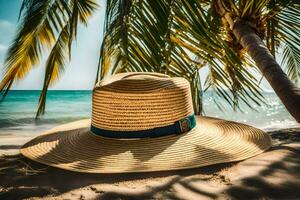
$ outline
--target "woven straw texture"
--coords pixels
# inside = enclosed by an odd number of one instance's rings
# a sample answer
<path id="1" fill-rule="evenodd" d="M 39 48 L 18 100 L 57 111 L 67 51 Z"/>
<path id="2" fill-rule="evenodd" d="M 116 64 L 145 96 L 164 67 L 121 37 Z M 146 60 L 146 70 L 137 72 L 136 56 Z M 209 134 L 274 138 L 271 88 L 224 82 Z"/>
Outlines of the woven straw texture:
<path id="1" fill-rule="evenodd" d="M 92 120 L 92 125 L 98 128 L 109 130 L 126 131 L 133 131 L 151 129 L 157 127 L 161 127 L 170 125 L 179 120 L 193 114 L 193 106 L 189 82 L 183 78 L 172 78 L 155 73 L 124 73 L 117 76 L 113 76 L 112 80 L 101 82 L 94 90 L 93 97 Z"/>
<path id="2" fill-rule="evenodd" d="M 126 73 L 116 75 L 99 83 L 95 88 L 93 94 L 92 119 L 79 121 L 63 125 L 50 130 L 30 141 L 21 148 L 21 153 L 27 157 L 41 163 L 68 170 L 89 173 L 115 173 L 132 172 L 161 171 L 191 168 L 235 161 L 243 160 L 256 155 L 268 149 L 271 145 L 270 137 L 262 131 L 253 127 L 242 124 L 219 119 L 204 117 L 197 117 L 197 126 L 190 131 L 180 135 L 172 135 L 155 138 L 131 139 L 115 139 L 98 136 L 90 132 L 90 125 L 103 129 L 123 132 L 113 134 L 122 134 L 126 131 L 140 131 L 170 125 L 179 120 L 193 114 L 192 100 L 189 83 L 184 78 L 171 78 L 165 75 L 154 73 Z"/>
<path id="3" fill-rule="evenodd" d="M 34 139 L 22 147 L 21 153 L 27 157 L 41 163 L 68 170 L 89 173 L 116 173 L 129 172 L 162 171 L 198 167 L 221 163 L 243 160 L 261 153 L 270 147 L 271 143 L 270 137 L 261 130 L 243 124 L 222 120 L 203 117 L 197 117 L 197 122 L 198 126 L 188 133 L 177 136 L 167 136 L 159 138 L 154 138 L 134 140 L 123 140 L 106 138 L 94 135 L 89 132 L 90 120 L 84 120 L 60 126 Z"/>

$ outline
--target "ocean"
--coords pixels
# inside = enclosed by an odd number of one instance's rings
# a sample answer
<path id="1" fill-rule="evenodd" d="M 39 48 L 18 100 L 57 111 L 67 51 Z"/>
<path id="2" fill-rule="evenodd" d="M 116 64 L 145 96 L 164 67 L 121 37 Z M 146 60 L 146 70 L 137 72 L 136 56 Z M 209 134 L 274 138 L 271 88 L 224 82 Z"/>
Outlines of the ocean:
<path id="1" fill-rule="evenodd" d="M 81 119 L 89 118 L 91 114 L 91 97 L 92 91 L 49 91 L 46 104 L 46 114 L 40 119 L 36 120 L 34 119 L 37 108 L 40 91 L 19 91 L 15 90 L 10 92 L 4 101 L 0 103 L 0 135 L 35 135 L 45 130 L 61 124 Z M 274 93 L 264 93 L 268 105 L 258 106 L 255 107 L 256 111 L 242 105 L 243 112 L 236 112 L 228 107 L 224 111 L 220 111 L 213 101 L 213 97 L 208 92 L 204 96 L 203 106 L 205 110 L 205 115 L 245 123 L 266 130 L 272 130 L 282 128 L 297 127 L 298 125 L 292 117 L 287 111 Z"/>

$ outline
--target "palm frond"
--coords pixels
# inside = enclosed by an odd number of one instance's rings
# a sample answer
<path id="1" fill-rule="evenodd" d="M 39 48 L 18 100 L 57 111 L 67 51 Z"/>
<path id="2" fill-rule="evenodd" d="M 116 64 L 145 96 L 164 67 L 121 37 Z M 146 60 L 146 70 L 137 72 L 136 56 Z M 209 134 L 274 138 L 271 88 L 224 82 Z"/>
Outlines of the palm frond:
<path id="1" fill-rule="evenodd" d="M 290 78 L 290 79 L 296 83 L 300 83 L 300 55 L 299 48 L 296 47 L 292 44 L 288 42 L 284 45 L 283 51 L 281 64 L 284 66 L 286 66 L 286 70 L 287 74 Z"/>
<path id="2" fill-rule="evenodd" d="M 38 109 L 36 114 L 36 118 L 45 113 L 46 99 L 47 95 L 48 87 L 54 84 L 59 78 L 59 77 L 64 71 L 65 66 L 71 58 L 71 52 L 72 40 L 76 39 L 77 33 L 77 27 L 79 22 L 84 23 L 82 24 L 87 25 L 88 18 L 92 15 L 93 10 L 97 8 L 97 4 L 91 0 L 72 0 L 69 5 L 65 4 L 65 6 L 68 6 L 67 12 L 69 16 L 68 20 L 64 26 L 61 30 L 58 36 L 55 44 L 54 44 L 47 60 L 43 88 L 40 95 Z"/>
<path id="3" fill-rule="evenodd" d="M 111 70 L 110 66 L 112 61 L 114 66 L 116 67 L 122 63 L 124 64 L 127 62 L 128 52 L 127 44 L 128 42 L 128 30 L 129 32 L 128 23 L 128 15 L 132 4 L 131 0 L 111 0 L 107 2 L 106 14 L 105 29 L 105 35 L 101 49 L 101 54 L 98 68 L 100 68 L 99 72 L 96 79 L 102 79 L 105 75 L 109 74 Z"/>
<path id="4" fill-rule="evenodd" d="M 48 1 L 36 0 L 31 0 L 28 8 L 24 12 L 23 22 L 15 39 L 13 43 L 9 48 L 5 62 L 5 68 L 4 77 L 0 84 L 0 91 L 2 92 L 10 89 L 10 87 L 15 80 L 19 80 L 25 77 L 32 67 L 39 63 L 42 52 L 42 49 L 44 45 L 50 46 L 55 40 L 55 35 L 52 29 L 49 21 L 47 17 L 48 11 L 53 8 L 48 6 Z"/>
<path id="5" fill-rule="evenodd" d="M 300 7 L 300 3 L 294 3 L 292 0 L 287 6 L 281 9 L 281 11 L 276 14 L 271 20 L 275 21 L 276 23 L 274 26 L 275 31 L 273 35 L 278 50 L 281 46 L 283 48 L 281 57 L 277 56 L 280 58 L 281 65 L 285 67 L 286 72 L 290 79 L 296 83 L 299 83 L 300 79 L 299 75 L 300 69 L 300 51 L 299 53 L 300 46 L 300 40 L 299 42 L 300 34 L 299 28 L 300 26 L 300 15 L 299 11 Z M 280 51 L 278 54 L 282 52 Z"/>
<path id="6" fill-rule="evenodd" d="M 176 17 L 179 29 L 176 42 L 179 43 L 202 60 L 203 63 L 207 63 L 210 71 L 206 81 L 205 81 L 207 89 L 213 89 L 217 95 L 223 99 L 225 99 L 227 103 L 235 109 L 239 107 L 239 100 L 246 103 L 251 108 L 251 101 L 257 104 L 263 103 L 263 97 L 259 88 L 257 79 L 250 74 L 245 66 L 246 62 L 230 48 L 222 37 L 223 31 L 214 27 L 210 28 L 211 20 L 211 14 L 209 11 L 203 10 L 200 6 L 195 8 L 194 6 L 198 2 L 190 0 L 191 1 L 185 1 L 183 8 L 178 11 Z M 221 35 L 216 34 L 215 30 L 216 30 Z M 218 106 L 221 108 L 224 106 L 220 105 Z"/>
<path id="7" fill-rule="evenodd" d="M 67 60 L 65 52 L 70 52 L 72 41 L 76 38 L 78 22 L 86 25 L 88 19 L 97 5 L 94 0 L 73 0 L 69 1 L 63 0 L 24 0 L 19 14 L 22 16 L 22 22 L 16 37 L 7 54 L 5 65 L 4 77 L 0 84 L 0 89 L 3 99 L 15 80 L 16 81 L 24 78 L 33 67 L 39 64 L 45 50 L 50 50 L 50 54 L 46 66 L 46 70 L 43 89 L 39 101 L 39 106 L 37 116 L 44 113 L 46 96 L 48 86 L 54 83 L 59 78 L 59 74 L 62 72 Z M 66 40 L 68 43 L 68 49 L 65 45 Z"/>
<path id="8" fill-rule="evenodd" d="M 79 22 L 87 26 L 88 20 L 92 15 L 94 10 L 98 7 L 98 6 L 95 0 L 71 0 L 68 6 L 69 7 L 71 8 L 69 19 L 70 17 L 71 24 L 69 27 L 69 38 L 70 36 L 69 43 L 69 56 L 71 60 L 71 46 L 74 39 L 76 39 L 77 35 L 77 31 Z"/>
<path id="9" fill-rule="evenodd" d="M 70 33 L 68 32 L 70 28 L 70 23 L 67 23 L 63 28 L 56 42 L 51 51 L 47 61 L 46 63 L 46 67 L 43 88 L 40 95 L 39 100 L 38 111 L 37 109 L 36 118 L 45 113 L 46 97 L 49 85 L 53 84 L 59 78 L 60 74 L 64 71 L 64 67 L 68 60 L 67 61 L 69 50 L 69 46 L 68 46 L 70 38 Z"/>

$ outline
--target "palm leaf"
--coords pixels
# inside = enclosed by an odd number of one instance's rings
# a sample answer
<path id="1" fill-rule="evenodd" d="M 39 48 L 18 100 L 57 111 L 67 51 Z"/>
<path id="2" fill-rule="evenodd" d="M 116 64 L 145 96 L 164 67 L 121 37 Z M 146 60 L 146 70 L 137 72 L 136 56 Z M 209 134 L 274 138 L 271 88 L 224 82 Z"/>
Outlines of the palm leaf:
<path id="1" fill-rule="evenodd" d="M 25 0 L 21 6 L 20 15 L 22 18 L 22 23 L 15 39 L 8 52 L 5 63 L 4 77 L 0 84 L 0 89 L 4 98 L 14 81 L 23 79 L 33 67 L 39 64 L 44 51 L 47 50 L 51 50 L 47 62 L 43 88 L 40 96 L 37 117 L 44 113 L 45 107 L 46 95 L 49 85 L 53 84 L 59 77 L 67 61 L 65 51 L 70 52 L 72 41 L 76 38 L 77 30 L 77 25 L 79 22 L 86 25 L 88 19 L 97 5 L 94 0 L 73 0 L 69 1 L 63 0 Z M 65 45 L 66 40 L 68 43 L 68 49 Z"/>
<path id="2" fill-rule="evenodd" d="M 293 81 L 296 83 L 299 83 L 300 81 L 300 55 L 299 48 L 295 47 L 292 43 L 287 42 L 284 47 L 282 57 L 282 62 L 281 62 L 283 66 L 286 66 L 286 70 L 287 74 L 291 79 Z"/>
<path id="3" fill-rule="evenodd" d="M 290 2 L 286 7 L 282 8 L 280 12 L 275 15 L 273 19 L 276 23 L 275 29 L 276 29 L 275 37 L 278 44 L 277 46 L 281 45 L 283 48 L 282 54 L 281 65 L 285 67 L 287 74 L 290 78 L 290 79 L 296 83 L 299 83 L 300 79 L 299 80 L 300 68 L 300 51 L 299 53 L 300 43 L 299 39 L 300 37 L 300 33 L 299 29 L 300 25 L 300 15 L 299 11 L 300 7 L 300 3 L 296 3 Z"/>
<path id="4" fill-rule="evenodd" d="M 55 45 L 53 47 L 47 60 L 46 65 L 45 75 L 43 88 L 40 95 L 39 101 L 38 110 L 36 114 L 36 118 L 45 113 L 46 98 L 48 87 L 56 81 L 58 80 L 60 74 L 64 71 L 64 67 L 67 62 L 67 60 L 69 52 L 69 40 L 71 39 L 69 31 L 70 24 L 68 23 L 63 28 L 57 40 Z"/>
<path id="5" fill-rule="evenodd" d="M 49 21 L 45 16 L 52 7 L 48 6 L 49 1 L 35 0 L 31 0 L 30 3 L 30 9 L 26 9 L 24 16 L 23 22 L 15 39 L 13 43 L 10 47 L 8 51 L 5 63 L 4 73 L 4 77 L 0 84 L 0 91 L 9 90 L 11 85 L 15 80 L 19 80 L 25 77 L 32 67 L 39 63 L 42 50 L 43 46 L 45 45 L 49 46 L 55 41 L 55 37 Z"/>
<path id="6" fill-rule="evenodd" d="M 87 19 L 91 16 L 92 12 L 97 6 L 94 1 L 88 0 L 82 1 L 84 0 L 74 0 L 69 2 L 71 4 L 67 7 L 72 9 L 70 10 L 68 9 L 69 16 L 68 20 L 64 26 L 61 30 L 55 43 L 50 53 L 46 63 L 46 67 L 43 88 L 40 95 L 38 108 L 37 112 L 36 117 L 37 118 L 45 112 L 46 100 L 47 95 L 48 87 L 54 84 L 59 78 L 59 77 L 64 71 L 65 66 L 71 58 L 71 49 L 72 41 L 76 38 L 77 34 L 77 27 L 79 21 L 85 25 L 87 25 Z"/>

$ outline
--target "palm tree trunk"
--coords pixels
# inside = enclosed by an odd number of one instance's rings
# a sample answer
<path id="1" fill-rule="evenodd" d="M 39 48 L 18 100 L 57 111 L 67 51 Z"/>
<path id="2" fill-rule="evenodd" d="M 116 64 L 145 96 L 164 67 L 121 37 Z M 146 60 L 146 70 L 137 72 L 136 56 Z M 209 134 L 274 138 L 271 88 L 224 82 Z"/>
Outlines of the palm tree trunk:
<path id="1" fill-rule="evenodd" d="M 247 52 L 255 62 L 257 67 L 258 67 L 263 75 L 267 80 L 288 111 L 295 119 L 300 124 L 300 89 L 293 84 L 276 61 L 266 46 L 260 38 L 247 23 L 240 20 L 238 20 L 233 24 L 232 29 L 234 35 L 239 42 L 247 51 Z"/>
<path id="2" fill-rule="evenodd" d="M 247 51 L 251 58 L 255 61 L 256 65 L 267 80 L 288 111 L 294 118 L 300 124 L 300 88 L 296 87 L 287 76 L 282 69 L 261 39 L 254 31 L 248 23 L 239 19 L 235 21 L 232 20 L 230 13 L 225 10 L 223 2 L 219 0 L 215 3 L 216 9 L 219 14 L 229 25 L 234 35 L 237 40 Z"/>

